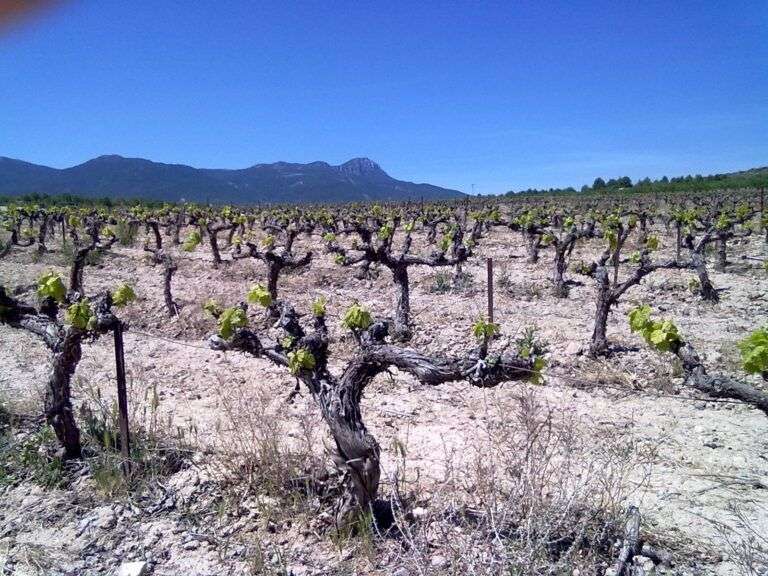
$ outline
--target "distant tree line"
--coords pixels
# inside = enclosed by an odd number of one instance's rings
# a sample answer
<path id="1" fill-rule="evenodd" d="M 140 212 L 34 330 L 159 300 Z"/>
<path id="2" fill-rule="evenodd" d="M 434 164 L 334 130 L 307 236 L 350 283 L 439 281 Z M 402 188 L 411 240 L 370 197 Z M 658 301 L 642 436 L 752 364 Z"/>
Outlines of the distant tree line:
<path id="1" fill-rule="evenodd" d="M 741 172 L 703 176 L 699 174 L 669 178 L 665 176 L 655 180 L 647 177 L 634 182 L 627 176 L 605 180 L 599 177 L 594 180 L 591 186 L 586 184 L 581 187 L 579 191 L 573 187 L 541 189 L 530 188 L 525 190 L 507 192 L 506 196 L 517 195 L 556 194 L 597 193 L 629 191 L 634 192 L 652 192 L 663 193 L 689 191 L 702 191 L 724 189 L 742 189 L 768 187 L 768 167 L 764 167 Z"/>
<path id="2" fill-rule="evenodd" d="M 68 193 L 57 195 L 53 195 L 37 193 L 31 193 L 22 195 L 0 195 L 0 204 L 15 204 L 24 203 L 37 204 L 41 206 L 95 206 L 109 208 L 116 206 L 142 206 L 150 208 L 156 208 L 168 204 L 167 202 L 142 199 L 137 198 L 133 199 L 113 198 L 107 197 L 95 198 L 79 196 Z"/>

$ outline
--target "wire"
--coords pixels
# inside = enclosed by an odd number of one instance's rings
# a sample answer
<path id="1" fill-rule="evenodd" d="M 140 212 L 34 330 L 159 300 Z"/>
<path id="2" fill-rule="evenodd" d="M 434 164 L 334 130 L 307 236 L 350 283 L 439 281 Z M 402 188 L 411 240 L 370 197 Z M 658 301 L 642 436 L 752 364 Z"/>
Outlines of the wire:
<path id="1" fill-rule="evenodd" d="M 613 390 L 626 393 L 629 392 L 637 392 L 639 396 L 643 396 L 649 398 L 664 398 L 682 401 L 699 402 L 705 402 L 742 405 L 747 403 L 737 400 L 710 398 L 704 398 L 689 396 L 685 396 L 670 394 L 658 394 L 641 390 L 631 390 L 627 388 L 613 385 L 597 380 L 589 380 L 568 375 L 548 369 L 545 373 L 550 377 L 574 384 L 581 388 L 595 388 Z M 127 332 L 147 337 L 153 339 L 191 348 L 209 351 L 214 350 L 209 347 L 186 342 L 131 329 L 130 327 Z M 529 373 L 532 375 L 538 373 L 531 369 L 521 367 L 516 370 Z"/>
<path id="2" fill-rule="evenodd" d="M 174 344 L 191 348 L 211 351 L 212 349 L 209 347 L 190 343 L 185 341 L 173 339 L 148 333 L 139 331 L 133 329 L 129 327 L 126 333 L 131 335 L 131 333 L 141 335 L 149 338 L 171 343 Z"/>

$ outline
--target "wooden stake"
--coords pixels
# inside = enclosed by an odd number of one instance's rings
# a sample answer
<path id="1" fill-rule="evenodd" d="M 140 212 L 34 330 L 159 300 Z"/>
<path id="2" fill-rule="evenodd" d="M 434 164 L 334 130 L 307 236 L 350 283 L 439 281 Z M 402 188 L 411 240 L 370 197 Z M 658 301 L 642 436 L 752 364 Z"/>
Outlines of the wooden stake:
<path id="1" fill-rule="evenodd" d="M 493 260 L 490 256 L 487 260 L 487 287 L 488 309 L 488 321 L 493 324 L 494 321 L 494 298 L 493 275 Z"/>
<path id="2" fill-rule="evenodd" d="M 115 358 L 117 381 L 117 387 L 121 452 L 123 459 L 123 473 L 128 474 L 130 467 L 130 438 L 128 412 L 126 377 L 124 356 L 123 333 L 123 324 L 119 319 L 114 329 Z"/>

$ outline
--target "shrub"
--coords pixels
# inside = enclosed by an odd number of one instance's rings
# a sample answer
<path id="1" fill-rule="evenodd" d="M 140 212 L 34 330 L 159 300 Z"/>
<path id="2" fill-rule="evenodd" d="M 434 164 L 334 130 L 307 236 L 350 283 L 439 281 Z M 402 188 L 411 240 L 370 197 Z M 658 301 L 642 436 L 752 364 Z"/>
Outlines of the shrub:
<path id="1" fill-rule="evenodd" d="M 24 481 L 30 481 L 46 488 L 57 488 L 65 485 L 66 479 L 61 459 L 56 453 L 57 443 L 55 435 L 52 428 L 47 424 L 33 431 L 20 431 L 15 434 L 9 429 L 0 430 L 0 485 L 15 485 Z"/>
<path id="2" fill-rule="evenodd" d="M 461 463 L 457 465 L 449 455 L 439 489 L 432 495 L 428 508 L 422 507 L 417 517 L 408 519 L 408 513 L 395 508 L 398 527 L 407 546 L 401 546 L 397 564 L 416 574 L 530 575 L 549 574 L 602 574 L 615 557 L 614 543 L 622 534 L 625 503 L 633 491 L 647 484 L 647 474 L 654 457 L 653 448 L 626 441 L 626 436 L 604 437 L 599 443 L 584 428 L 584 423 L 550 408 L 537 399 L 533 389 L 527 389 L 511 400 L 489 390 L 485 413 L 478 419 L 482 432 L 473 437 L 469 445 L 459 447 Z M 435 570 L 434 559 L 439 553 L 443 569 Z M 397 494 L 397 503 L 404 503 L 408 500 Z M 435 551 L 436 533 L 441 546 Z M 640 483 L 629 482 L 630 478 L 640 479 Z"/>
<path id="3" fill-rule="evenodd" d="M 433 277 L 431 286 L 430 291 L 434 293 L 443 294 L 450 292 L 452 288 L 452 282 L 450 274 L 443 272 L 437 272 Z"/>

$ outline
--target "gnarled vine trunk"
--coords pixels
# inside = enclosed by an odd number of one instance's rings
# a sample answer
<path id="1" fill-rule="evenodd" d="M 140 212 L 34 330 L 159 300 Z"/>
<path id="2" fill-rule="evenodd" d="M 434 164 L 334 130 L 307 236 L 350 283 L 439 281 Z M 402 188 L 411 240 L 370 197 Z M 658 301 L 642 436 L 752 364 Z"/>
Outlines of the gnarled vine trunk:
<path id="1" fill-rule="evenodd" d="M 410 305 L 408 268 L 403 264 L 392 269 L 393 278 L 398 290 L 397 297 L 395 316 L 394 336 L 397 341 L 405 341 L 410 340 L 412 333 L 410 326 Z"/>
<path id="2" fill-rule="evenodd" d="M 724 271 L 727 266 L 727 238 L 722 235 L 718 237 L 717 244 L 717 261 L 715 267 L 716 270 L 720 271 Z"/>
<path id="3" fill-rule="evenodd" d="M 719 297 L 709 277 L 704 256 L 698 251 L 693 251 L 691 254 L 691 262 L 699 280 L 700 288 L 699 288 L 702 299 L 712 302 L 719 302 Z"/>
<path id="4" fill-rule="evenodd" d="M 608 350 L 607 331 L 607 323 L 611 307 L 615 301 L 610 295 L 610 283 L 607 270 L 602 265 L 595 270 L 595 278 L 597 282 L 597 289 L 596 308 L 593 332 L 591 338 L 590 353 L 593 357 L 604 353 Z"/>
<path id="5" fill-rule="evenodd" d="M 155 241 L 155 249 L 159 250 L 162 249 L 162 235 L 160 231 L 159 223 L 155 221 L 147 221 L 146 226 L 152 231 Z"/>
<path id="6" fill-rule="evenodd" d="M 38 254 L 43 254 L 47 251 L 46 240 L 49 230 L 49 217 L 47 213 L 42 215 L 42 221 L 41 221 L 37 239 L 38 243 L 37 250 Z"/>
<path id="7" fill-rule="evenodd" d="M 46 419 L 53 429 L 64 450 L 64 457 L 69 459 L 81 457 L 80 433 L 75 420 L 71 398 L 71 379 L 81 358 L 82 352 L 82 332 L 74 327 L 64 328 L 64 333 L 54 348 L 53 361 L 45 392 L 44 403 Z"/>
<path id="8" fill-rule="evenodd" d="M 539 259 L 539 252 L 541 245 L 541 236 L 540 234 L 524 232 L 526 243 L 526 249 L 528 256 L 526 262 L 533 264 L 537 263 Z"/>
<path id="9" fill-rule="evenodd" d="M 690 343 L 682 343 L 673 351 L 681 360 L 685 374 L 685 384 L 716 398 L 728 398 L 740 400 L 759 409 L 768 415 L 768 394 L 761 391 L 745 383 L 723 376 L 713 376 L 709 375 L 695 350 Z"/>
<path id="10" fill-rule="evenodd" d="M 555 255 L 553 263 L 553 272 L 552 276 L 553 288 L 553 293 L 556 298 L 566 298 L 568 295 L 568 288 L 564 279 L 564 274 L 567 268 L 566 255 L 569 249 L 574 244 L 562 244 L 555 247 Z"/>
<path id="11" fill-rule="evenodd" d="M 77 328 L 61 326 L 48 316 L 38 314 L 31 310 L 20 310 L 24 313 L 6 320 L 10 324 L 27 330 L 41 337 L 53 354 L 51 369 L 46 384 L 44 396 L 44 412 L 46 420 L 53 429 L 63 449 L 64 459 L 79 458 L 81 454 L 80 433 L 75 420 L 71 399 L 71 379 L 81 358 L 81 346 L 84 333 Z M 16 302 L 8 299 L 7 303 L 16 306 Z"/>

